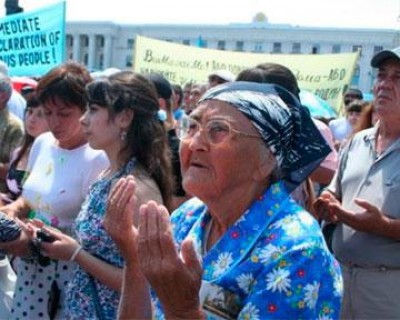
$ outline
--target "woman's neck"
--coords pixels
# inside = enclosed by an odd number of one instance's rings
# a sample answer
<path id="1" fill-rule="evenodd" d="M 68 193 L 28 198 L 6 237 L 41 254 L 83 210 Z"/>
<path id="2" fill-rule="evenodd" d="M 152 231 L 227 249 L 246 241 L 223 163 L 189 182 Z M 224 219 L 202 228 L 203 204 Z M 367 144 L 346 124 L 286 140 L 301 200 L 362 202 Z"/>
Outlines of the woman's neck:
<path id="1" fill-rule="evenodd" d="M 116 148 L 114 149 L 106 149 L 104 150 L 106 154 L 110 164 L 108 169 L 107 170 L 107 175 L 111 175 L 118 171 L 125 164 L 129 161 L 129 158 L 122 153 L 120 148 Z"/>
<path id="2" fill-rule="evenodd" d="M 241 188 L 232 192 L 213 201 L 208 201 L 207 203 L 208 209 L 213 220 L 213 229 L 211 233 L 215 232 L 216 234 L 220 236 L 228 230 L 243 214 L 252 204 L 255 200 L 261 196 L 270 183 L 262 185 L 256 185 L 252 188 Z"/>
<path id="3" fill-rule="evenodd" d="M 62 142 L 60 140 L 56 140 L 56 142 L 55 142 L 57 146 L 63 149 L 69 150 L 73 150 L 78 148 L 82 146 L 87 143 L 87 141 L 85 137 L 83 136 L 76 139 Z"/>

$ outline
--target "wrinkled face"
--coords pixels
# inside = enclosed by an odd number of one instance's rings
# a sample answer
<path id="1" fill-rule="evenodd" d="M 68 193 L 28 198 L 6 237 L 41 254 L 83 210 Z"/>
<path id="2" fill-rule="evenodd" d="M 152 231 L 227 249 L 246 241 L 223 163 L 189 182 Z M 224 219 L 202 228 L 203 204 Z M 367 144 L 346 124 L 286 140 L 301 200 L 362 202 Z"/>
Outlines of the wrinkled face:
<path id="1" fill-rule="evenodd" d="M 49 130 L 49 128 L 46 119 L 44 115 L 44 111 L 42 106 L 38 106 L 33 108 L 28 107 L 25 114 L 25 126 L 26 132 L 30 135 L 35 138 L 41 134 Z"/>
<path id="2" fill-rule="evenodd" d="M 81 118 L 81 125 L 82 123 L 84 133 L 90 145 L 93 149 L 102 150 L 111 150 L 114 145 L 117 149 L 120 148 L 121 137 L 120 136 L 121 132 L 121 128 L 116 124 L 119 115 L 112 119 L 107 108 L 100 106 L 96 104 L 89 104 L 84 114 Z"/>
<path id="3" fill-rule="evenodd" d="M 187 111 L 191 112 L 193 110 L 196 108 L 198 102 L 205 91 L 205 89 L 203 86 L 194 84 L 196 85 L 194 85 L 192 86 L 189 97 L 189 101 L 187 107 Z"/>
<path id="4" fill-rule="evenodd" d="M 400 121 L 400 61 L 393 59 L 389 59 L 384 61 L 379 68 L 376 80 L 373 87 L 374 97 L 374 108 L 379 116 L 383 120 L 391 120 L 395 119 Z"/>
<path id="5" fill-rule="evenodd" d="M 222 143 L 215 145 L 209 143 L 205 129 L 210 121 L 218 119 L 228 122 L 232 128 L 241 132 L 255 135 L 259 137 L 258 133 L 249 120 L 239 111 L 235 107 L 223 102 L 210 100 L 201 103 L 189 116 L 195 119 L 200 123 L 203 130 L 200 130 L 189 139 L 181 141 L 180 153 L 183 182 L 183 186 L 188 193 L 198 197 L 204 201 L 218 199 L 221 195 L 242 189 L 245 190 L 254 184 L 254 174 L 259 167 L 261 154 L 260 149 L 261 139 L 237 134 L 233 134 Z"/>
<path id="6" fill-rule="evenodd" d="M 58 141 L 60 147 L 68 149 L 75 146 L 80 141 L 84 140 L 83 132 L 79 120 L 83 112 L 78 106 L 66 105 L 58 99 L 46 102 L 43 106 L 44 113 L 49 129 Z"/>

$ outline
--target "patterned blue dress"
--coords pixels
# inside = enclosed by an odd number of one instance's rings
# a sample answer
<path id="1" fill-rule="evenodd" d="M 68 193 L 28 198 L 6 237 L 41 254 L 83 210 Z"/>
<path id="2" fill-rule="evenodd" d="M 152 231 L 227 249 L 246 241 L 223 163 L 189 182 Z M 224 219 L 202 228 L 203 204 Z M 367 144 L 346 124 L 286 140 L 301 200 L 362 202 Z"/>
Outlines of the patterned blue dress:
<path id="1" fill-rule="evenodd" d="M 339 266 L 327 248 L 318 224 L 312 216 L 293 201 L 281 183 L 276 183 L 265 192 L 222 237 L 206 254 L 201 254 L 207 225 L 211 218 L 205 205 L 199 200 L 195 198 L 185 203 L 173 213 L 171 218 L 174 229 L 174 236 L 179 246 L 185 238 L 189 237 L 193 239 L 198 254 L 202 259 L 204 273 L 200 296 L 203 309 L 210 319 L 232 318 L 237 319 L 339 319 L 342 290 L 342 280 Z M 156 318 L 164 318 L 159 302 L 153 293 L 152 298 Z"/>
<path id="2" fill-rule="evenodd" d="M 76 226 L 77 238 L 84 249 L 92 255 L 111 265 L 121 268 L 123 267 L 124 261 L 115 244 L 104 229 L 102 224 L 106 210 L 107 198 L 112 185 L 116 181 L 120 178 L 131 174 L 135 165 L 135 159 L 132 159 L 122 168 L 111 177 L 100 179 L 91 185 L 88 195 L 76 220 Z M 72 275 L 71 280 L 67 289 L 66 308 L 66 313 L 69 318 L 74 319 L 116 319 L 120 294 L 116 291 L 106 286 L 98 281 L 81 268 L 77 266 Z"/>

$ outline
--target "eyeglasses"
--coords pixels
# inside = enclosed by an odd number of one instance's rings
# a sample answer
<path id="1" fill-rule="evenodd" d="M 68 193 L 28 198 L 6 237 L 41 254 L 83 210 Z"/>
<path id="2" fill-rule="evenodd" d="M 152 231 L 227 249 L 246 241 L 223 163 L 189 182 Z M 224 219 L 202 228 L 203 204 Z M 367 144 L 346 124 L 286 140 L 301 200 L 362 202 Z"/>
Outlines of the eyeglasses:
<path id="1" fill-rule="evenodd" d="M 232 136 L 234 134 L 240 135 L 245 137 L 262 139 L 259 135 L 248 133 L 242 132 L 232 128 L 231 124 L 227 121 L 221 119 L 217 119 L 211 120 L 206 123 L 204 127 L 197 121 L 193 118 L 189 117 L 183 117 L 177 129 L 177 135 L 180 141 L 187 141 L 193 138 L 198 132 L 205 131 L 207 140 L 211 145 L 218 145 L 223 143 L 229 140 Z"/>

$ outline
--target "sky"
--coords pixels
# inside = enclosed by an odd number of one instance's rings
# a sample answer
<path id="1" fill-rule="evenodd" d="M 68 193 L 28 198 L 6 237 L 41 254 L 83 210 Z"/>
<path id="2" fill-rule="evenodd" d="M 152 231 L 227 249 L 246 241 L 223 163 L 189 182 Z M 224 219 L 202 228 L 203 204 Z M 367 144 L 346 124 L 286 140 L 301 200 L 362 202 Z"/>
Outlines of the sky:
<path id="1" fill-rule="evenodd" d="M 121 23 L 144 24 L 213 24 L 250 23 L 257 12 L 263 12 L 267 17 L 269 22 L 275 24 L 286 24 L 304 26 L 348 28 L 393 29 L 400 30 L 400 0 L 194 0 L 135 0 L 67 0 L 67 21 L 109 21 Z M 19 4 L 27 11 L 37 9 L 56 2 L 59 0 L 19 0 Z M 3 4 L 0 8 L 0 17 L 5 15 L 4 0 L 0 0 Z"/>

